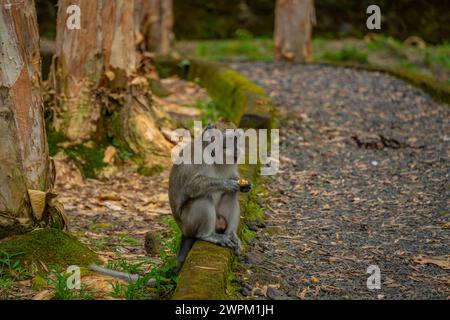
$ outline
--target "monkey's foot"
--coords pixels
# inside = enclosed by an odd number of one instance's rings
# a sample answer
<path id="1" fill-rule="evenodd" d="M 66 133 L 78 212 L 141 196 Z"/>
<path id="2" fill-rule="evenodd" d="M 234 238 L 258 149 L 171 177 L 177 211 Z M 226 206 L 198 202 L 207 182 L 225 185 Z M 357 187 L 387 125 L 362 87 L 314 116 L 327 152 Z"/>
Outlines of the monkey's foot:
<path id="1" fill-rule="evenodd" d="M 230 236 L 226 234 L 215 234 L 217 233 L 207 236 L 203 236 L 199 237 L 199 239 L 205 241 L 213 243 L 224 247 L 228 247 L 234 249 L 235 249 L 235 245 Z"/>
<path id="2" fill-rule="evenodd" d="M 242 253 L 242 243 L 238 236 L 234 233 L 232 233 L 231 235 L 230 233 L 230 238 L 234 245 L 234 247 L 233 247 L 235 251 L 236 255 L 240 256 Z"/>

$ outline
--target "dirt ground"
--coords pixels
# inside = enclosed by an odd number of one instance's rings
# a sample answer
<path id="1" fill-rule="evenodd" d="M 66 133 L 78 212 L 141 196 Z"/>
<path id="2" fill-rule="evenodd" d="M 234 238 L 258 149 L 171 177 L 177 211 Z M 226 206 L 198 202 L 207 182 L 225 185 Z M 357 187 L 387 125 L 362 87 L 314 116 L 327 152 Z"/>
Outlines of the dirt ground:
<path id="1" fill-rule="evenodd" d="M 231 65 L 265 88 L 280 108 L 281 118 L 280 172 L 271 178 L 267 186 L 269 197 L 260 201 L 268 217 L 267 227 L 258 230 L 256 239 L 252 241 L 238 271 L 238 278 L 242 286 L 240 290 L 244 298 L 293 299 L 450 299 L 449 255 L 450 233 L 450 189 L 449 180 L 450 108 L 435 102 L 427 95 L 396 78 L 383 74 L 317 65 L 293 65 L 260 62 L 254 63 L 235 63 Z M 367 289 L 368 269 L 373 264 L 380 269 L 381 289 Z"/>

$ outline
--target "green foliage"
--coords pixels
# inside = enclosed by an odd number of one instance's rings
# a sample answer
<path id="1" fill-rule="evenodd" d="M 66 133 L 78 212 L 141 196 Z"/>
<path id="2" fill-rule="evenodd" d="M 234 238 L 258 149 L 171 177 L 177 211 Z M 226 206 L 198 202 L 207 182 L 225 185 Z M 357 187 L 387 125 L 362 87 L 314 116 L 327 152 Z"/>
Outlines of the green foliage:
<path id="1" fill-rule="evenodd" d="M 164 261 L 163 265 L 158 268 L 153 268 L 150 273 L 151 277 L 155 279 L 157 292 L 161 295 L 166 295 L 175 289 L 178 276 L 175 269 L 177 263 L 176 258 L 176 254 L 179 248 L 181 236 L 181 232 L 176 223 L 172 218 L 167 218 L 164 223 L 169 226 L 170 230 L 169 234 L 159 237 L 162 245 L 162 249 L 160 249 L 160 258 Z"/>
<path id="2" fill-rule="evenodd" d="M 162 222 L 165 224 L 170 228 L 170 233 L 169 237 L 161 237 L 161 239 L 160 240 L 164 247 L 168 249 L 172 254 L 176 254 L 179 248 L 181 237 L 181 231 L 173 218 L 167 218 Z"/>
<path id="3" fill-rule="evenodd" d="M 120 259 L 108 262 L 107 267 L 108 269 L 117 270 L 123 272 L 135 274 L 142 272 L 141 268 L 145 262 L 130 262 L 124 259 L 120 258 Z"/>
<path id="4" fill-rule="evenodd" d="M 216 102 L 212 100 L 207 102 L 199 100 L 197 100 L 193 106 L 194 107 L 199 109 L 202 110 L 202 121 L 205 123 L 213 123 L 217 121 L 220 117 L 221 116 L 217 106 Z"/>
<path id="5" fill-rule="evenodd" d="M 90 293 L 86 292 L 82 285 L 80 290 L 75 289 L 71 289 L 67 287 L 68 280 L 72 273 L 62 273 L 54 272 L 54 278 L 49 279 L 49 284 L 54 285 L 54 295 L 55 293 L 54 300 L 94 300 L 94 295 Z"/>
<path id="6" fill-rule="evenodd" d="M 331 61 L 338 62 L 336 61 L 350 62 L 363 63 L 367 63 L 368 57 L 367 53 L 362 52 L 357 49 L 358 48 L 349 47 L 345 47 L 340 50 L 335 52 L 326 52 L 326 53 L 322 55 L 322 59 L 326 60 L 327 61 Z"/>
<path id="7" fill-rule="evenodd" d="M 181 61 L 180 62 L 178 65 L 179 67 L 184 68 L 189 67 L 191 63 L 190 60 L 186 59 L 185 59 Z"/>
<path id="8" fill-rule="evenodd" d="M 121 298 L 125 295 L 126 285 L 125 285 L 120 282 L 116 282 L 111 282 L 112 290 L 110 293 L 110 296 L 114 298 Z"/>
<path id="9" fill-rule="evenodd" d="M 15 281 L 19 281 L 25 278 L 28 274 L 25 268 L 22 267 L 21 261 L 16 258 L 22 254 L 22 253 L 11 254 L 0 249 L 0 299 L 7 299 Z"/>
<path id="10" fill-rule="evenodd" d="M 244 32 L 237 32 L 236 39 L 220 40 L 212 40 L 197 42 L 196 51 L 188 54 L 193 54 L 196 58 L 210 60 L 231 61 L 249 60 L 247 61 L 258 60 L 268 61 L 272 60 L 273 52 L 273 45 L 271 39 L 257 38 L 253 38 L 248 34 Z M 179 45 L 182 49 L 183 46 L 182 41 Z"/>
<path id="11" fill-rule="evenodd" d="M 439 45 L 428 45 L 424 48 L 415 48 L 407 45 L 401 41 L 381 35 L 375 35 L 371 41 L 367 43 L 363 40 L 353 39 L 329 40 L 322 38 L 313 38 L 313 47 L 314 61 L 318 63 L 331 63 L 368 66 L 375 68 L 389 68 L 397 73 L 408 74 L 416 78 L 424 77 L 434 79 L 439 87 L 450 85 L 450 43 L 446 42 Z M 264 39 L 258 38 L 250 39 L 245 37 L 225 40 L 215 40 L 183 42 L 176 43 L 179 51 L 194 58 L 218 61 L 252 60 L 271 61 L 273 54 L 273 39 Z M 414 80 L 414 83 L 422 82 L 426 80 Z M 221 101 L 216 98 L 216 104 L 220 105 Z M 425 87 L 435 87 L 430 84 Z M 440 102 L 446 99 L 439 98 Z M 433 97 L 438 96 L 432 92 Z M 213 85 L 209 82 L 205 85 Z"/>
<path id="12" fill-rule="evenodd" d="M 7 278 L 0 277 L 0 299 L 4 300 L 7 299 L 8 299 L 9 295 L 14 284 L 14 280 Z"/>
<path id="13" fill-rule="evenodd" d="M 111 296 L 117 298 L 124 298 L 130 300 L 137 300 L 146 298 L 151 294 L 155 294 L 159 297 L 169 296 L 171 292 L 175 289 L 177 281 L 177 275 L 175 271 L 176 263 L 176 254 L 180 245 L 181 232 L 175 222 L 171 217 L 162 222 L 169 226 L 170 232 L 164 236 L 160 235 L 160 240 L 162 245 L 160 251 L 160 258 L 163 262 L 163 265 L 152 267 L 148 273 L 144 269 L 144 265 L 151 261 L 147 259 L 131 262 L 124 259 L 120 259 L 107 263 L 107 268 L 124 272 L 141 275 L 136 283 L 123 284 L 118 282 L 112 283 L 112 287 Z M 147 284 L 150 279 L 156 279 L 156 284 L 155 288 L 148 288 Z"/>
<path id="14" fill-rule="evenodd" d="M 6 277 L 16 279 L 21 279 L 26 272 L 26 270 L 21 266 L 21 261 L 16 258 L 24 253 L 20 252 L 11 254 L 5 251 L 0 250 L 0 278 Z"/>
<path id="15" fill-rule="evenodd" d="M 253 33 L 251 31 L 244 29 L 237 29 L 235 33 L 235 38 L 243 40 L 253 39 L 254 37 Z"/>
<path id="16" fill-rule="evenodd" d="M 127 234 L 121 234 L 118 236 L 119 240 L 119 245 L 135 246 L 133 247 L 135 247 L 140 245 L 140 241 L 134 237 Z"/>
<path id="17" fill-rule="evenodd" d="M 41 290 L 48 284 L 47 280 L 43 277 L 39 275 L 36 275 L 32 280 L 32 289 L 37 291 Z"/>
<path id="18" fill-rule="evenodd" d="M 144 298 L 148 293 L 147 283 L 152 277 L 150 273 L 146 275 L 137 279 L 137 281 L 133 283 L 129 283 L 126 287 L 124 294 L 125 299 L 130 300 L 140 300 Z"/>
<path id="19" fill-rule="evenodd" d="M 414 0 L 379 0 L 375 1 L 347 0 L 322 0 L 314 2 L 317 23 L 314 27 L 314 35 L 323 38 L 360 37 L 367 33 L 366 20 L 368 16 L 365 12 L 370 4 L 375 3 L 380 6 L 383 15 L 382 30 L 384 34 L 403 39 L 412 35 L 416 35 L 432 43 L 447 41 L 450 28 L 448 21 L 448 2 L 444 1 Z M 236 30 L 245 28 L 259 37 L 271 37 L 274 29 L 275 0 L 236 1 L 200 0 L 174 0 L 175 33 L 179 39 L 221 39 L 234 37 Z"/>

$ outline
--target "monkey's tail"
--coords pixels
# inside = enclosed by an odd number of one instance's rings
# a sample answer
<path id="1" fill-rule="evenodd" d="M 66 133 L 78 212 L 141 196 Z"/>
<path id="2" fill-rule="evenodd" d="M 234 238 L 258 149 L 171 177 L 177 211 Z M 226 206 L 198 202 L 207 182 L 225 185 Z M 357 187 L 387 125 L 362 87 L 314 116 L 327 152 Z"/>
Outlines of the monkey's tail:
<path id="1" fill-rule="evenodd" d="M 184 264 L 186 258 L 189 252 L 196 240 L 196 238 L 187 237 L 183 235 L 182 234 L 179 250 L 177 254 L 177 265 L 176 270 L 178 274 L 181 270 Z"/>
<path id="2" fill-rule="evenodd" d="M 129 282 L 133 283 L 137 281 L 141 277 L 140 275 L 121 272 L 102 267 L 95 264 L 90 264 L 89 267 L 91 270 L 102 274 L 110 276 Z M 154 287 L 156 284 L 156 280 L 154 279 L 149 279 L 147 282 L 147 286 Z"/>

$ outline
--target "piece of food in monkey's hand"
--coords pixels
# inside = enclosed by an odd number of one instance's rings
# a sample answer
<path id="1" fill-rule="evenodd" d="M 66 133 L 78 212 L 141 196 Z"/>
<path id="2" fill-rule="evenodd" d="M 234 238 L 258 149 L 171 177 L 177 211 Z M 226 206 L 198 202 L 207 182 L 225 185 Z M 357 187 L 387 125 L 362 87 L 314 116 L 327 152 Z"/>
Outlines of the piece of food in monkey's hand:
<path id="1" fill-rule="evenodd" d="M 239 182 L 240 188 L 240 192 L 246 193 L 250 191 L 252 187 L 251 183 L 248 180 L 244 179 L 240 179 Z"/>
<path id="2" fill-rule="evenodd" d="M 239 184 L 240 186 L 244 186 L 249 184 L 249 181 L 245 179 L 239 179 Z"/>

